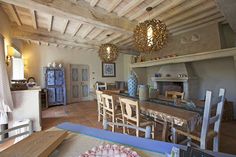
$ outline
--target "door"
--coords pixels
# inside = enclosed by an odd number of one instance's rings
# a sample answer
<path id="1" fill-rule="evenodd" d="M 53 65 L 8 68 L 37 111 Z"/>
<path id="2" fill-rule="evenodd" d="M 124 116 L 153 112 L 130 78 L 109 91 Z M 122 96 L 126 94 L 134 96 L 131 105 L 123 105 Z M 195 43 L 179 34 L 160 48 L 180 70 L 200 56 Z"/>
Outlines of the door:
<path id="1" fill-rule="evenodd" d="M 77 102 L 82 101 L 89 100 L 89 67 L 88 65 L 84 65 L 72 64 L 70 66 L 70 79 L 71 77 L 70 86 L 70 92 L 71 102 Z"/>

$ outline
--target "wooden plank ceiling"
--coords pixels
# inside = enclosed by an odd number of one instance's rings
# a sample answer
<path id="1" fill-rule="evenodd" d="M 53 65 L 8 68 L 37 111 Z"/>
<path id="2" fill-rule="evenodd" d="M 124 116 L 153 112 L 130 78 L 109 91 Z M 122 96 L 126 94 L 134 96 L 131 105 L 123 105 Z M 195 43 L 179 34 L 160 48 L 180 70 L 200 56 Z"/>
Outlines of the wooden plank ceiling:
<path id="1" fill-rule="evenodd" d="M 1 6 L 8 16 L 12 23 L 12 33 L 15 38 L 23 40 L 29 44 L 32 43 L 36 43 L 40 45 L 50 45 L 58 47 L 85 49 L 89 51 L 97 50 L 101 44 L 109 42 L 115 44 L 121 49 L 123 53 L 130 53 L 135 52 L 132 36 L 133 30 L 138 23 L 148 19 L 154 18 L 162 20 L 167 25 L 170 35 L 175 35 L 197 28 L 211 24 L 221 22 L 225 22 L 225 18 L 217 7 L 214 0 L 0 0 Z M 146 12 L 146 8 L 151 6 L 154 9 L 149 13 Z"/>

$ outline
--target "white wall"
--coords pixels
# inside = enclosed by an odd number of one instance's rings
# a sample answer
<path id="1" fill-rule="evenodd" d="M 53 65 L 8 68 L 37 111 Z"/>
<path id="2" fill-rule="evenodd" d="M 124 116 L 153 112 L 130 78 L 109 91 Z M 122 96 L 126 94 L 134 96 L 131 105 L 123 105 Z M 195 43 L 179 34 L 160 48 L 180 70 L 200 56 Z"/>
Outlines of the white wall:
<path id="1" fill-rule="evenodd" d="M 89 65 L 90 73 L 90 86 L 91 90 L 93 89 L 93 85 L 94 85 L 96 81 L 109 82 L 121 81 L 125 80 L 124 77 L 124 70 L 126 65 L 128 64 L 124 64 L 124 58 L 123 54 L 120 54 L 118 59 L 116 62 L 116 77 L 109 77 L 103 78 L 102 75 L 102 63 L 99 57 L 97 52 L 85 52 L 81 50 L 66 48 L 62 48 L 51 46 L 41 45 L 41 46 L 34 44 L 29 44 L 31 45 L 26 44 L 23 53 L 25 60 L 25 76 L 28 77 L 32 76 L 36 78 L 36 80 L 41 87 L 45 87 L 44 82 L 43 67 L 45 67 L 50 63 L 54 62 L 59 63 L 63 63 L 63 64 L 66 69 L 66 81 L 68 85 L 70 76 L 68 72 L 69 70 L 69 64 L 84 64 Z M 70 91 L 69 87 L 67 87 L 67 91 Z"/>
<path id="2" fill-rule="evenodd" d="M 192 63 L 192 66 L 198 78 L 198 82 L 199 86 L 198 90 L 198 98 L 200 99 L 204 99 L 206 90 L 211 90 L 215 93 L 212 94 L 214 95 L 213 100 L 217 100 L 215 99 L 218 94 L 219 88 L 225 88 L 226 90 L 226 96 L 227 100 L 232 101 L 236 104 L 236 71 L 234 63 L 233 57 L 228 57 L 226 58 L 222 58 L 218 59 L 201 61 L 195 62 Z"/>

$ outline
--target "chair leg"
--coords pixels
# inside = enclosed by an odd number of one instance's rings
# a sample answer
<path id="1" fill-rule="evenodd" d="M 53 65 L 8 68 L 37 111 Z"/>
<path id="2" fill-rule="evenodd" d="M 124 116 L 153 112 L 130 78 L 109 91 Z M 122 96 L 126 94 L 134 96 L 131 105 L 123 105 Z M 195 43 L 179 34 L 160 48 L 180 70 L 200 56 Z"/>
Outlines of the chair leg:
<path id="1" fill-rule="evenodd" d="M 218 152 L 219 150 L 219 135 L 218 135 L 214 137 L 213 142 L 213 150 L 214 152 Z"/>
<path id="2" fill-rule="evenodd" d="M 101 115 L 100 111 L 101 113 L 100 108 L 98 104 L 98 122 L 102 121 L 101 120 L 100 115 L 101 117 Z"/>
<path id="3" fill-rule="evenodd" d="M 206 137 L 204 138 L 201 137 L 200 142 L 200 148 L 202 149 L 206 149 L 207 145 Z"/>
<path id="4" fill-rule="evenodd" d="M 155 137 L 155 122 L 152 126 L 152 134 L 151 132 L 152 136 L 153 141 Z"/>
<path id="5" fill-rule="evenodd" d="M 140 130 L 136 129 L 136 136 L 139 137 L 139 131 Z M 137 127 L 139 127 L 138 125 Z"/>
<path id="6" fill-rule="evenodd" d="M 177 142 L 177 136 L 176 129 L 172 127 L 172 142 L 176 144 Z"/>
<path id="7" fill-rule="evenodd" d="M 115 125 L 112 125 L 112 132 L 115 132 Z M 112 116 L 112 122 L 115 123 L 115 118 L 116 117 Z"/>

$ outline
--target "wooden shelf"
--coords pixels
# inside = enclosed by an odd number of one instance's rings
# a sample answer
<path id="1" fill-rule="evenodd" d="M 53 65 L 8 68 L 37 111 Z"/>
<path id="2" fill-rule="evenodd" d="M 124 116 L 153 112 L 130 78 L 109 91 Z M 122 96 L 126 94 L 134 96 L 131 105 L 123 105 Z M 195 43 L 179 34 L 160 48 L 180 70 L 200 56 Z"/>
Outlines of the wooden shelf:
<path id="1" fill-rule="evenodd" d="M 158 60 L 154 60 L 150 61 L 135 63 L 131 64 L 131 67 L 134 68 L 148 67 L 161 65 L 170 64 L 179 63 L 190 62 L 203 60 L 219 58 L 227 57 L 232 56 L 236 56 L 236 49 L 235 47 L 233 48 L 223 49 L 211 51 L 198 53 L 193 54 L 185 55 L 169 58 L 162 59 Z"/>
<path id="2" fill-rule="evenodd" d="M 190 78 L 186 77 L 180 78 L 176 77 L 152 77 L 151 79 L 152 81 L 161 82 L 185 82 Z"/>

